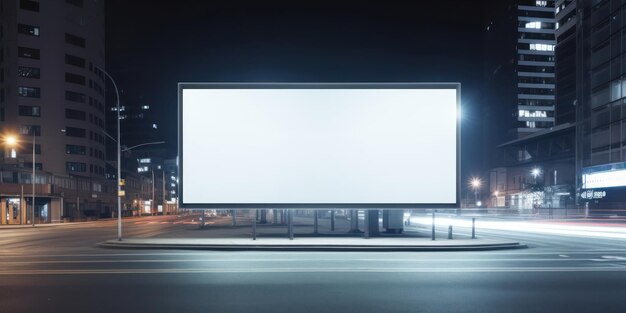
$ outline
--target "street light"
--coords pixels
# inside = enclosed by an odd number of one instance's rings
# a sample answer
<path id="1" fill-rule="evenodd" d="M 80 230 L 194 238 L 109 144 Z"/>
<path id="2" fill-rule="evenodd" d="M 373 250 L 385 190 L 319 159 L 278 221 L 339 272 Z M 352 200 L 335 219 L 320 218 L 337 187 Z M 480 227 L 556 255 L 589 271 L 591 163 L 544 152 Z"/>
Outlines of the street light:
<path id="1" fill-rule="evenodd" d="M 14 151 L 13 147 L 17 144 L 17 140 L 15 136 L 13 135 L 5 135 L 4 138 L 4 142 L 6 146 L 11 147 L 11 158 L 13 155 L 13 151 Z M 0 183 L 4 182 L 3 181 L 3 174 L 6 156 L 6 153 L 3 148 L 2 165 L 2 169 L 0 172 Z"/>
<path id="2" fill-rule="evenodd" d="M 478 199 L 478 192 L 480 188 L 482 183 L 480 179 L 476 177 L 474 177 L 473 179 L 472 177 L 470 184 L 474 191 L 475 197 L 475 203 L 477 206 L 479 202 Z"/>
<path id="3" fill-rule="evenodd" d="M 121 204 L 121 143 L 120 112 L 120 101 L 119 92 L 116 84 L 113 78 L 104 70 L 96 66 L 96 68 L 104 73 L 106 77 L 110 79 L 114 87 L 116 95 L 116 101 L 117 123 L 117 141 L 116 139 L 117 147 L 117 198 L 118 220 L 118 241 L 122 241 L 122 227 Z"/>
<path id="4" fill-rule="evenodd" d="M 35 201 L 36 199 L 35 194 L 35 190 L 36 160 L 36 153 L 35 155 L 36 149 L 36 133 L 34 127 L 29 130 L 32 131 L 33 136 L 32 143 L 32 174 L 31 178 L 32 188 L 32 226 L 35 227 Z M 16 136 L 10 135 L 6 135 L 5 140 L 6 144 L 12 147 L 18 144 L 18 140 Z"/>
<path id="5" fill-rule="evenodd" d="M 541 174 L 541 170 L 538 168 L 533 168 L 531 171 L 531 173 L 535 180 L 535 183 L 537 183 L 537 177 Z"/>

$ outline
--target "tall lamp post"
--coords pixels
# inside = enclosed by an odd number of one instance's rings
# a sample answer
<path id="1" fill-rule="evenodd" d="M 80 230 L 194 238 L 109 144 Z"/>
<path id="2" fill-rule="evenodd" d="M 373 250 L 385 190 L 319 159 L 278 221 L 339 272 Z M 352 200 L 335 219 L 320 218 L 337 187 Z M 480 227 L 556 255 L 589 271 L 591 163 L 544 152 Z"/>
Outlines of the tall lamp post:
<path id="1" fill-rule="evenodd" d="M 36 145 L 35 144 L 35 136 L 36 134 L 34 128 L 32 130 L 33 134 L 32 153 L 32 226 L 35 227 L 35 205 L 36 207 L 35 200 L 35 171 L 36 167 L 35 150 Z"/>
<path id="2" fill-rule="evenodd" d="M 475 177 L 476 178 L 472 178 L 471 183 L 470 183 L 473 190 L 474 190 L 475 200 L 475 205 L 479 205 L 478 197 L 478 193 L 482 183 L 480 179 Z"/>
<path id="3" fill-rule="evenodd" d="M 116 139 L 117 147 L 117 194 L 118 228 L 118 241 L 122 241 L 122 235 L 121 196 L 121 143 L 120 112 L 120 101 L 119 92 L 116 84 L 113 78 L 104 70 L 98 67 L 95 67 L 104 73 L 106 77 L 110 79 L 114 87 L 116 95 L 116 101 L 117 123 L 117 141 Z"/>
<path id="4" fill-rule="evenodd" d="M 532 175 L 534 179 L 534 183 L 537 184 L 537 179 L 540 174 L 541 174 L 541 170 L 538 168 L 533 168 L 531 172 Z"/>
<path id="5" fill-rule="evenodd" d="M 32 172 L 31 176 L 32 190 L 32 226 L 35 227 L 35 202 L 36 198 L 35 193 L 35 187 L 36 163 L 35 165 L 36 159 L 36 133 L 34 129 L 32 129 L 33 136 L 32 141 Z M 16 137 L 12 136 L 7 136 L 5 139 L 7 145 L 12 147 L 16 145 L 18 141 Z"/>

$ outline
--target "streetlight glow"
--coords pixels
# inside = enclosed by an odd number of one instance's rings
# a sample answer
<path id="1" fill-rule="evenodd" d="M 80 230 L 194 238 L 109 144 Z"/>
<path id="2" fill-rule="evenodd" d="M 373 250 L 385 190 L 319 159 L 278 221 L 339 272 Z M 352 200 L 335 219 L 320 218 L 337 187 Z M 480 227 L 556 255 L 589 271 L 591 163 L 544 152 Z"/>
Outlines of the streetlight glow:
<path id="1" fill-rule="evenodd" d="M 471 182 L 471 186 L 475 189 L 476 189 L 480 188 L 481 184 L 481 182 L 479 178 L 472 178 Z"/>
<path id="2" fill-rule="evenodd" d="M 531 174 L 534 175 L 532 176 L 536 178 L 541 172 L 539 168 L 533 168 L 531 172 Z"/>
<path id="3" fill-rule="evenodd" d="M 15 136 L 11 135 L 8 135 L 5 137 L 5 141 L 7 145 L 11 146 L 15 146 L 17 143 L 17 138 Z"/>

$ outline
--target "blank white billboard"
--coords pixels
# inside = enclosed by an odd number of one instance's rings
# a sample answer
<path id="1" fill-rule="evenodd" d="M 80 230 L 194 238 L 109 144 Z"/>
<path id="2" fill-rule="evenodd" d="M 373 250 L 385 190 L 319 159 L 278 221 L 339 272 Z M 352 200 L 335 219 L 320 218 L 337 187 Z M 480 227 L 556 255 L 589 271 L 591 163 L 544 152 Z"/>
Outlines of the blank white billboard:
<path id="1" fill-rule="evenodd" d="M 181 205 L 188 207 L 261 207 L 281 206 L 288 207 L 309 206 L 380 207 L 432 205 L 454 205 L 458 203 L 458 122 L 457 115 L 459 84 L 424 85 L 420 84 L 220 84 L 179 84 L 179 152 Z"/>

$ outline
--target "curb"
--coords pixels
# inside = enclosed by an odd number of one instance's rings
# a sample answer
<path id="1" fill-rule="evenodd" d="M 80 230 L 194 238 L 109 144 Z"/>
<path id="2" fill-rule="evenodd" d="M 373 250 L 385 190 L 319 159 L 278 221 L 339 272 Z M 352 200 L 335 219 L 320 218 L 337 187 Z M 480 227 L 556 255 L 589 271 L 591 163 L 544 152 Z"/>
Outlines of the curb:
<path id="1" fill-rule="evenodd" d="M 494 250 L 517 249 L 527 248 L 526 244 L 521 244 L 517 242 L 502 244 L 457 245 L 428 246 L 422 245 L 416 245 L 412 246 L 406 245 L 310 245 L 282 245 L 270 244 L 266 245 L 246 244 L 240 244 L 236 245 L 228 244 L 208 244 L 204 245 L 194 244 L 160 244 L 126 243 L 112 240 L 104 242 L 98 244 L 99 247 L 106 248 L 139 249 L 162 249 L 185 250 L 202 250 L 225 251 L 353 251 L 394 252 L 410 251 L 414 252 L 427 251 L 483 251 Z"/>

